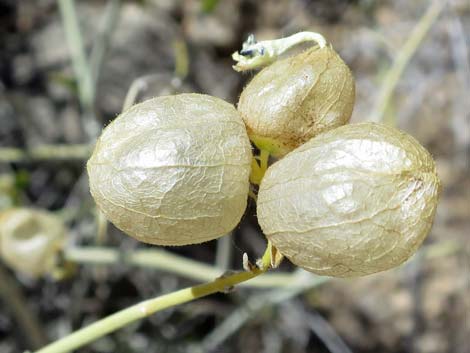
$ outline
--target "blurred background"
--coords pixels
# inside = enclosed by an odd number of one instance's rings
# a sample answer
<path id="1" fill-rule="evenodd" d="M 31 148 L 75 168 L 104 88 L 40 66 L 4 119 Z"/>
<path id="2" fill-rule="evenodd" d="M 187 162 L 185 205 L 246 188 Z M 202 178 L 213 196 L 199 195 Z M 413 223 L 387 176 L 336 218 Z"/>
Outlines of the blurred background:
<path id="1" fill-rule="evenodd" d="M 120 113 L 131 85 L 130 100 L 180 92 L 198 92 L 214 95 L 235 104 L 242 89 L 253 73 L 237 74 L 232 68 L 231 53 L 239 49 L 250 32 L 259 40 L 279 38 L 306 29 L 322 33 L 346 61 L 356 77 L 356 103 L 352 121 L 374 120 L 394 124 L 416 137 L 434 155 L 444 187 L 433 228 L 422 249 L 411 261 L 397 269 L 363 278 L 347 280 L 322 279 L 302 273 L 301 286 L 292 284 L 286 274 L 296 270 L 286 261 L 278 271 L 282 275 L 263 285 L 239 288 L 227 294 L 215 295 L 159 313 L 82 348 L 79 352 L 257 352 L 274 353 L 423 352 L 470 352 L 470 176 L 469 169 L 470 135 L 470 2 L 463 0 L 381 0 L 218 0 L 143 0 L 139 1 L 1 0 L 0 11 L 0 211 L 16 206 L 46 209 L 66 225 L 66 247 L 57 262 L 57 268 L 44 276 L 31 276 L 0 261 L 0 353 L 29 351 L 138 301 L 201 282 L 201 278 L 190 268 L 175 274 L 172 259 L 157 261 L 133 261 L 129 254 L 155 248 L 138 243 L 102 220 L 95 212 L 83 166 L 100 129 Z M 206 264 L 206 275 L 240 268 L 244 251 L 253 259 L 260 256 L 266 244 L 254 218 L 256 206 L 251 203 L 240 226 L 226 240 L 166 250 L 172 254 Z M 98 250 L 93 256 L 87 249 Z"/>

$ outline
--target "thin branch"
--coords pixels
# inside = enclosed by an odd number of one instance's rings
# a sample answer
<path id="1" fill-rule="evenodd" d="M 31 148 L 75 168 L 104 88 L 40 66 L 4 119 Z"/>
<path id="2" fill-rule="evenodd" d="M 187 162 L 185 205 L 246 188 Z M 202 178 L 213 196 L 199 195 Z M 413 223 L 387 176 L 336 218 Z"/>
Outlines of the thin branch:
<path id="1" fill-rule="evenodd" d="M 210 281 L 221 275 L 222 271 L 218 268 L 171 253 L 163 250 L 151 249 L 134 250 L 128 253 L 122 253 L 113 248 L 99 247 L 74 247 L 65 249 L 64 256 L 66 260 L 77 263 L 86 264 L 115 265 L 115 264 L 124 263 L 136 266 L 156 269 L 173 273 L 192 280 L 201 281 Z M 292 274 L 282 273 L 271 273 L 255 279 L 247 283 L 243 283 L 244 286 L 269 288 L 273 287 L 296 286 L 296 278 Z"/>
<path id="2" fill-rule="evenodd" d="M 4 300 L 5 308 L 9 308 L 17 322 L 19 328 L 24 332 L 24 336 L 31 346 L 32 349 L 36 349 L 47 343 L 47 339 L 46 335 L 43 331 L 39 321 L 27 304 L 26 300 L 16 282 L 4 269 L 0 263 L 0 298 Z"/>
<path id="3" fill-rule="evenodd" d="M 279 304 L 333 279 L 332 278 L 316 276 L 300 269 L 290 275 L 289 280 L 285 282 L 285 286 L 269 292 L 265 291 L 261 293 L 253 295 L 244 301 L 244 305 L 236 309 L 226 318 L 208 335 L 204 339 L 200 344 L 192 348 L 192 352 L 196 353 L 213 351 L 231 336 L 237 332 L 242 326 L 260 311 L 265 308 Z M 457 252 L 462 249 L 457 242 L 451 241 L 441 242 L 423 247 L 419 254 L 426 259 L 432 259 L 438 257 L 447 256 Z M 271 275 L 267 274 L 254 280 L 260 280 Z M 412 261 L 416 261 L 417 255 Z M 407 268 L 405 266 L 398 269 Z"/>
<path id="4" fill-rule="evenodd" d="M 162 310 L 200 298 L 218 292 L 224 292 L 236 285 L 254 278 L 266 271 L 267 267 L 263 270 L 259 269 L 254 269 L 249 272 L 240 272 L 227 276 L 220 277 L 211 282 L 204 284 L 184 289 L 141 302 L 98 321 L 67 336 L 37 351 L 36 353 L 61 353 L 70 351 L 83 346 L 125 326 L 131 323 L 142 319 Z M 269 252 L 266 252 L 263 258 L 263 263 L 270 263 Z"/>
<path id="5" fill-rule="evenodd" d="M 396 87 L 405 69 L 426 35 L 440 14 L 446 4 L 446 0 L 434 0 L 413 30 L 405 43 L 398 53 L 391 67 L 386 74 L 378 96 L 378 98 L 369 120 L 372 121 L 379 122 L 383 120 L 383 117 L 386 112 L 391 100 Z"/>
<path id="6" fill-rule="evenodd" d="M 256 42 L 253 34 L 249 35 L 247 40 L 243 43 L 242 48 L 239 52 L 234 52 L 232 55 L 233 60 L 236 61 L 236 65 L 232 66 L 234 70 L 239 72 L 242 71 L 250 70 L 266 66 L 275 61 L 279 56 L 293 47 L 302 43 L 312 41 L 320 48 L 327 46 L 327 41 L 321 34 L 314 32 L 299 32 L 290 36 L 278 39 Z"/>
<path id="7" fill-rule="evenodd" d="M 331 279 L 327 277 L 319 277 L 302 270 L 297 270 L 293 276 L 295 279 L 288 287 L 267 292 L 263 292 L 252 296 L 246 300 L 244 305 L 236 309 L 218 326 L 207 336 L 204 339 L 194 352 L 209 352 L 214 350 L 227 339 L 236 332 L 251 318 L 264 308 L 275 305 L 288 300 L 314 287 L 322 284 Z M 295 283 L 295 287 L 291 285 Z"/>
<path id="8" fill-rule="evenodd" d="M 97 37 L 92 49 L 90 56 L 90 71 L 94 88 L 96 87 L 99 76 L 105 55 L 109 48 L 112 36 L 119 21 L 119 17 L 121 5 L 121 0 L 109 0 L 107 4 L 103 18 L 102 28 Z"/>
<path id="9" fill-rule="evenodd" d="M 67 352 L 80 347 L 133 322 L 149 316 L 158 311 L 218 292 L 224 292 L 236 285 L 252 279 L 262 274 L 269 269 L 271 261 L 271 252 L 268 246 L 261 260 L 260 268 L 255 268 L 249 272 L 240 272 L 230 275 L 222 276 L 208 283 L 184 289 L 145 301 L 118 312 L 94 323 L 67 336 L 43 348 L 35 353 L 58 353 Z M 225 336 L 234 332 L 251 317 L 251 313 L 261 309 L 267 305 L 282 302 L 302 292 L 329 280 L 329 277 L 314 277 L 307 273 L 298 271 L 294 277 L 294 281 L 286 288 L 257 296 L 238 311 L 236 315 L 232 315 L 223 322 Z M 222 336 L 215 338 L 216 334 L 212 333 L 206 344 L 212 346 L 216 346 Z M 292 286 L 293 282 L 301 285 Z M 302 278 L 308 274 L 309 278 Z M 429 252 L 429 246 L 425 249 Z"/>
<path id="10" fill-rule="evenodd" d="M 232 256 L 232 235 L 231 233 L 217 239 L 216 255 L 215 259 L 215 263 L 216 267 L 222 270 L 226 270 L 230 267 Z"/>
<path id="11" fill-rule="evenodd" d="M 167 84 L 169 83 L 168 87 L 170 90 L 169 94 L 177 93 L 182 83 L 182 81 L 179 77 L 171 76 L 167 74 L 159 73 L 142 76 L 134 79 L 129 88 L 123 103 L 122 112 L 126 111 L 128 109 L 133 105 L 137 103 L 141 94 L 147 90 L 148 90 L 151 82 L 157 82 L 160 86 L 163 83 Z"/>
<path id="12" fill-rule="evenodd" d="M 307 315 L 306 320 L 307 323 L 310 328 L 315 334 L 324 344 L 328 349 L 329 353 L 353 353 L 348 346 L 341 337 L 325 318 L 324 318 L 317 312 L 312 312 Z"/>
<path id="13" fill-rule="evenodd" d="M 148 249 L 134 250 L 128 253 L 122 252 L 114 248 L 100 247 L 72 247 L 64 250 L 64 256 L 66 260 L 82 264 L 89 264 L 112 265 L 123 263 L 135 266 L 166 271 L 190 279 L 198 281 L 209 281 L 221 275 L 221 270 L 215 267 L 168 252 L 164 250 L 156 249 Z M 297 287 L 302 285 L 297 279 L 295 273 L 284 273 L 270 273 L 242 285 L 253 287 L 267 288 L 276 287 Z M 424 246 L 421 251 L 426 258 L 441 257 L 451 255 L 460 250 L 457 243 L 450 241 Z"/>
<path id="14" fill-rule="evenodd" d="M 33 147 L 29 149 L 11 148 L 6 147 L 0 148 L 0 163 L 21 162 L 35 160 L 83 160 L 88 158 L 91 154 L 93 146 L 88 144 L 72 144 L 62 145 L 56 144 L 58 145 L 44 145 Z"/>
<path id="15" fill-rule="evenodd" d="M 90 139 L 94 139 L 99 131 L 99 127 L 94 115 L 93 109 L 95 93 L 95 87 L 92 78 L 90 68 L 87 61 L 85 50 L 76 12 L 75 5 L 73 0 L 58 0 L 60 12 L 62 17 L 65 34 L 69 49 L 71 53 L 72 66 L 78 85 L 79 98 L 83 109 L 84 125 L 84 129 L 87 135 Z"/>
<path id="16" fill-rule="evenodd" d="M 174 71 L 176 78 L 177 76 L 180 80 L 184 80 L 187 76 L 189 72 L 190 61 L 189 56 L 187 45 L 183 38 L 177 38 L 173 43 L 173 47 L 175 59 L 175 67 Z"/>

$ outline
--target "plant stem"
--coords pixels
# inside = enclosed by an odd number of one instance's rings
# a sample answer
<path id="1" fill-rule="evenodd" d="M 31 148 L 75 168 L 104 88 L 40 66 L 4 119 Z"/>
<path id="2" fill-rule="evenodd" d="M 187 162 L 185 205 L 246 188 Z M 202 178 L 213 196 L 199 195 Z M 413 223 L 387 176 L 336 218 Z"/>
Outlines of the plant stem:
<path id="1" fill-rule="evenodd" d="M 97 228 L 97 230 L 95 240 L 96 245 L 100 246 L 104 244 L 106 240 L 107 233 L 108 227 L 108 221 L 103 213 L 100 209 L 96 208 L 95 211 L 95 217 Z"/>
<path id="2" fill-rule="evenodd" d="M 270 152 L 266 150 L 262 149 L 260 149 L 260 153 L 259 157 L 252 157 L 251 166 L 250 182 L 256 185 L 259 185 L 265 173 L 268 168 L 269 164 L 269 160 Z M 259 159 L 259 165 L 257 159 L 257 158 Z"/>
<path id="3" fill-rule="evenodd" d="M 251 165 L 250 182 L 256 185 L 259 185 L 261 181 L 263 174 L 261 170 L 260 166 L 255 158 L 253 157 L 251 161 Z"/>
<path id="4" fill-rule="evenodd" d="M 389 104 L 399 80 L 403 73 L 407 65 L 419 46 L 446 4 L 446 0 L 434 0 L 413 30 L 408 39 L 398 53 L 391 67 L 385 76 L 383 84 L 378 95 L 377 102 L 369 119 L 370 121 L 381 122 Z"/>
<path id="5" fill-rule="evenodd" d="M 266 150 L 262 149 L 260 151 L 260 166 L 263 178 L 268 166 L 270 152 Z"/>
<path id="6" fill-rule="evenodd" d="M 0 148 L 0 163 L 4 163 L 19 162 L 33 160 L 67 160 L 71 159 L 82 160 L 87 159 L 91 154 L 93 146 L 87 144 L 65 145 L 43 145 L 27 149 L 11 148 Z"/>
<path id="7" fill-rule="evenodd" d="M 139 95 L 144 91 L 148 89 L 149 82 L 153 80 L 157 81 L 163 78 L 163 74 L 152 74 L 146 75 L 134 79 L 129 88 L 123 103 L 122 112 L 126 111 L 128 109 L 132 106 L 137 103 Z"/>
<path id="8" fill-rule="evenodd" d="M 240 272 L 227 276 L 222 276 L 211 282 L 181 290 L 139 303 L 96 322 L 61 339 L 51 344 L 36 352 L 37 353 L 57 353 L 66 352 L 78 348 L 126 325 L 130 323 L 149 316 L 154 313 L 176 305 L 188 302 L 216 292 L 223 292 L 238 284 L 245 282 L 262 274 L 268 270 L 271 262 L 270 255 L 270 250 L 269 245 L 261 260 L 262 268 L 256 268 L 250 272 Z M 297 275 L 290 275 L 292 281 L 283 283 L 290 289 L 287 291 L 277 292 L 281 301 L 286 300 L 293 295 L 297 294 L 311 286 L 317 285 L 328 280 L 326 277 L 314 277 L 312 283 L 300 281 Z M 425 253 L 431 249 L 442 247 L 441 243 L 434 246 L 429 246 L 424 249 Z M 272 302 L 277 302 L 279 299 L 276 299 Z M 292 286 L 297 283 L 299 286 Z M 264 298 L 263 303 L 267 301 Z M 456 247 L 451 250 L 455 251 Z"/>
<path id="9" fill-rule="evenodd" d="M 18 328 L 22 330 L 26 339 L 32 348 L 36 349 L 47 343 L 47 337 L 40 324 L 38 319 L 34 313 L 29 307 L 26 299 L 16 281 L 8 273 L 4 268 L 2 264 L 0 264 L 0 297 L 4 302 L 5 306 L 4 307 L 11 311 L 18 325 Z"/>
<path id="10" fill-rule="evenodd" d="M 206 296 L 214 293 L 226 291 L 238 284 L 249 280 L 265 272 L 267 268 L 263 269 L 255 269 L 250 272 L 240 272 L 227 276 L 222 276 L 211 282 L 184 289 L 141 302 L 98 321 L 67 336 L 37 351 L 36 353 L 58 353 L 67 352 L 85 345 L 133 322 L 149 316 L 156 312 Z"/>
<path id="11" fill-rule="evenodd" d="M 302 270 L 298 270 L 292 274 L 295 285 L 255 294 L 244 300 L 244 304 L 235 310 L 229 315 L 207 336 L 203 340 L 197 348 L 202 352 L 214 351 L 217 347 L 238 330 L 251 318 L 264 308 L 276 305 L 280 303 L 285 302 L 302 293 L 331 280 L 331 278 L 316 276 Z M 196 350 L 194 353 L 198 353 Z"/>
<path id="12" fill-rule="evenodd" d="M 119 21 L 119 17 L 121 5 L 121 0 L 108 0 L 103 18 L 102 29 L 99 31 L 91 51 L 90 58 L 90 71 L 93 87 L 96 87 L 101 69 L 106 53 L 109 48 L 112 36 L 114 33 L 117 25 Z"/>
<path id="13" fill-rule="evenodd" d="M 95 96 L 95 88 L 92 77 L 90 68 L 87 60 L 84 46 L 74 2 L 73 0 L 59 0 L 58 2 L 61 15 L 63 22 L 64 30 L 68 46 L 71 53 L 72 66 L 77 82 L 80 103 L 83 109 L 83 125 L 85 132 L 90 139 L 94 140 L 100 129 L 94 115 L 93 107 Z"/>
<path id="14" fill-rule="evenodd" d="M 221 270 L 212 266 L 167 252 L 163 250 L 151 249 L 134 250 L 128 253 L 121 253 L 117 250 L 113 248 L 99 247 L 72 247 L 64 250 L 64 256 L 66 260 L 76 263 L 89 264 L 111 265 L 115 264 L 124 263 L 146 268 L 156 269 L 173 273 L 192 280 L 201 281 L 210 281 L 221 275 Z M 269 273 L 241 285 L 246 286 L 262 288 L 280 287 L 296 285 L 294 275 L 286 273 Z"/>
<path id="15" fill-rule="evenodd" d="M 71 53 L 72 64 L 78 84 L 80 101 L 87 106 L 91 106 L 94 95 L 94 88 L 84 49 L 84 45 L 79 26 L 74 1 L 72 0 L 59 0 L 58 2 L 61 15 L 63 20 L 63 24 L 67 42 Z"/>
<path id="16" fill-rule="evenodd" d="M 253 191 L 251 187 L 250 188 L 248 192 L 248 196 L 252 198 L 256 203 L 257 201 L 257 196 L 254 191 Z"/>
<path id="17" fill-rule="evenodd" d="M 290 36 L 278 39 L 256 42 L 253 35 L 250 35 L 247 40 L 243 43 L 242 50 L 233 53 L 232 58 L 238 63 L 232 67 L 237 71 L 242 71 L 254 69 L 268 65 L 276 60 L 280 55 L 297 45 L 306 42 L 313 41 L 320 49 L 327 45 L 326 39 L 321 34 L 314 32 L 299 32 Z"/>
<path id="18" fill-rule="evenodd" d="M 176 77 L 180 78 L 180 80 L 184 80 L 187 76 L 189 72 L 190 59 L 189 56 L 187 45 L 183 38 L 177 38 L 173 43 L 173 47 L 175 59 L 175 66 L 174 73 Z"/>
<path id="19" fill-rule="evenodd" d="M 232 258 L 232 234 L 230 233 L 226 235 L 217 239 L 215 262 L 216 267 L 223 271 L 227 270 L 230 266 Z"/>

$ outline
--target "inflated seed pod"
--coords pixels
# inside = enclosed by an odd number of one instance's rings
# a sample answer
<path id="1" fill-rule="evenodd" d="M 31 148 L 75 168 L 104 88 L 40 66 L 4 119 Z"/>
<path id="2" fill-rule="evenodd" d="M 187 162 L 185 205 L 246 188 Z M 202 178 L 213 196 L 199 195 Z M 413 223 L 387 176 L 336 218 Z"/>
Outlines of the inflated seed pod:
<path id="1" fill-rule="evenodd" d="M 124 232 L 143 242 L 161 245 L 183 245 L 203 242 L 217 238 L 232 230 L 239 222 L 246 208 L 249 185 L 250 162 L 252 157 L 251 148 L 244 124 L 239 114 L 232 105 L 218 98 L 200 94 L 182 94 L 151 99 L 136 105 L 121 114 L 103 131 L 87 164 L 91 192 L 97 204 L 108 219 Z"/>
<path id="2" fill-rule="evenodd" d="M 0 213 L 0 254 L 3 261 L 8 265 L 15 270 L 32 277 L 37 277 L 48 273 L 53 270 L 56 264 L 57 256 L 58 252 L 62 249 L 65 241 L 66 231 L 62 221 L 56 216 L 46 211 L 34 209 L 22 208 L 15 208 Z"/>
<path id="3" fill-rule="evenodd" d="M 349 121 L 352 112 L 355 99 L 355 88 L 354 79 L 348 67 L 330 45 L 322 47 L 313 47 L 299 54 L 275 62 L 258 73 L 244 89 L 238 103 L 238 108 L 245 122 L 250 138 L 258 147 L 270 151 L 272 155 L 279 157 L 299 146 L 318 134 L 345 124 Z"/>
<path id="4" fill-rule="evenodd" d="M 361 276 L 389 269 L 407 260 L 418 248 L 430 230 L 436 209 L 440 187 L 440 183 L 432 157 L 414 138 L 394 128 L 374 123 L 361 123 L 344 126 L 320 135 L 293 151 L 269 168 L 260 186 L 257 210 L 259 223 L 265 234 L 275 247 L 293 263 L 309 271 L 322 275 L 341 277 Z"/>

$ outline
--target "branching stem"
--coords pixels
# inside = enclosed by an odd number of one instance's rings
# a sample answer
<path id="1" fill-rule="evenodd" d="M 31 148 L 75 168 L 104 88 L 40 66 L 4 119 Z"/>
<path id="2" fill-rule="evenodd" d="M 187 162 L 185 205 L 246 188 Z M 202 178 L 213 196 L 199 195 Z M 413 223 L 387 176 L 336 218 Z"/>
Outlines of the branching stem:
<path id="1" fill-rule="evenodd" d="M 381 122 L 388 108 L 396 87 L 408 64 L 411 59 L 438 17 L 446 4 L 446 1 L 442 0 L 434 0 L 413 30 L 412 32 L 403 46 L 399 51 L 392 65 L 386 74 L 383 84 L 378 95 L 377 102 L 370 117 L 369 121 Z"/>
<path id="2" fill-rule="evenodd" d="M 270 154 L 269 151 L 261 149 L 260 151 L 260 155 L 252 158 L 251 167 L 250 182 L 256 185 L 259 185 L 269 165 L 269 158 Z"/>
<path id="3" fill-rule="evenodd" d="M 59 144 L 55 145 L 43 145 L 28 149 L 10 148 L 6 147 L 0 148 L 0 163 L 20 162 L 34 160 L 83 160 L 88 158 L 91 154 L 93 146 L 88 144 L 64 144 L 62 145 Z"/>
<path id="4" fill-rule="evenodd" d="M 264 273 L 269 269 L 270 259 L 270 252 L 268 248 L 262 258 L 263 268 L 255 268 L 249 272 L 240 272 L 226 276 L 222 276 L 208 283 L 191 287 L 141 302 L 98 321 L 40 349 L 35 353 L 60 353 L 72 351 L 131 323 L 149 316 L 159 311 L 203 297 L 218 292 L 225 292 L 240 283 L 247 281 Z"/>

